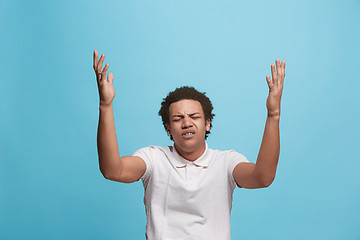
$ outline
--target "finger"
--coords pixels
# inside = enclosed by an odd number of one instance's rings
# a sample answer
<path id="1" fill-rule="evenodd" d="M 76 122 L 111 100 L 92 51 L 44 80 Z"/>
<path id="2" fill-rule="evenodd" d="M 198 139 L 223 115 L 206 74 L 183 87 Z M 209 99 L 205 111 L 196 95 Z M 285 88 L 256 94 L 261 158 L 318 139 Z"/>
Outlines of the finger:
<path id="1" fill-rule="evenodd" d="M 96 67 L 98 63 L 98 54 L 97 50 L 94 50 L 93 55 L 93 67 L 95 71 L 96 69 Z"/>
<path id="2" fill-rule="evenodd" d="M 271 81 L 271 79 L 269 75 L 266 75 L 266 80 L 270 91 L 270 89 L 271 89 L 273 85 Z"/>
<path id="3" fill-rule="evenodd" d="M 106 74 L 109 67 L 109 64 L 105 64 L 105 66 L 101 73 L 101 79 L 105 80 L 106 78 Z"/>
<path id="4" fill-rule="evenodd" d="M 272 64 L 271 66 L 271 70 L 272 78 L 273 84 L 275 82 L 277 75 L 276 76 L 275 64 Z"/>
<path id="5" fill-rule="evenodd" d="M 281 67 L 283 76 L 285 76 L 285 60 L 283 60 L 281 64 Z"/>
<path id="6" fill-rule="evenodd" d="M 280 64 L 280 60 L 278 59 L 277 58 L 275 62 L 276 64 L 276 68 L 278 76 L 279 75 L 281 74 Z"/>
<path id="7" fill-rule="evenodd" d="M 107 79 L 110 84 L 113 84 L 113 75 L 110 71 L 107 78 Z"/>
<path id="8" fill-rule="evenodd" d="M 105 54 L 102 54 L 99 61 L 97 65 L 97 73 L 101 73 L 103 62 L 105 58 Z"/>

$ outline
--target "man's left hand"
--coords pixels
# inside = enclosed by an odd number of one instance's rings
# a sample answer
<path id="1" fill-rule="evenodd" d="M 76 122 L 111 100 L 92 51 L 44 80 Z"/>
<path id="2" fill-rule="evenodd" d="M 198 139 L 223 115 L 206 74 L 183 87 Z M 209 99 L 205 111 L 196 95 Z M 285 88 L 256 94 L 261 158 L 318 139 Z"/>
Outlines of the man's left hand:
<path id="1" fill-rule="evenodd" d="M 284 59 L 280 65 L 280 59 L 276 59 L 275 63 L 271 65 L 272 82 L 269 75 L 266 76 L 267 83 L 269 88 L 269 94 L 267 100 L 266 105 L 268 112 L 268 117 L 280 117 L 280 106 L 282 93 L 283 89 L 283 85 L 285 74 L 285 63 Z M 276 63 L 276 68 L 275 70 L 275 65 Z"/>

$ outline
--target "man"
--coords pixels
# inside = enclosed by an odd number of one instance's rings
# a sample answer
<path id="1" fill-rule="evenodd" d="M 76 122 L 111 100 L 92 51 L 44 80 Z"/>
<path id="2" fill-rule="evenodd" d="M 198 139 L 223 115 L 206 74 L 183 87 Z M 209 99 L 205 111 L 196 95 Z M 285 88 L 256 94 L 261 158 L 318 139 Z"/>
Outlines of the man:
<path id="1" fill-rule="evenodd" d="M 105 54 L 98 58 L 98 51 L 94 50 L 94 69 L 96 74 L 100 98 L 100 111 L 98 131 L 98 150 L 100 170 L 106 179 L 127 183 L 135 182 L 142 179 L 145 190 L 144 202 L 147 216 L 146 239 L 203 239 L 226 240 L 230 239 L 230 214 L 232 202 L 232 196 L 235 186 L 251 189 L 268 187 L 274 181 L 280 149 L 279 129 L 280 105 L 285 73 L 285 60 L 280 64 L 279 58 L 271 66 L 272 81 L 269 75 L 266 76 L 269 92 L 266 104 L 268 112 L 264 133 L 256 164 L 250 162 L 242 155 L 234 151 L 219 151 L 208 148 L 205 140 L 210 132 L 213 115 L 211 102 L 205 95 L 191 87 L 181 87 L 170 93 L 164 100 L 159 112 L 168 135 L 174 142 L 174 146 L 164 147 L 150 146 L 137 151 L 131 156 L 120 157 L 116 137 L 112 104 L 115 95 L 112 72 L 106 77 L 109 64 L 102 68 Z"/>

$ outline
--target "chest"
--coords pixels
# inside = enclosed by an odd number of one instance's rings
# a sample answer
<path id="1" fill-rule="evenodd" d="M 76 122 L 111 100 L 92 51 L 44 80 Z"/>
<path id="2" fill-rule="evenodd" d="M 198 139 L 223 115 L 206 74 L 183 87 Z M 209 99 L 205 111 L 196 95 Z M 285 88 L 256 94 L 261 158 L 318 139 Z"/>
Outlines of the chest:
<path id="1" fill-rule="evenodd" d="M 168 207 L 176 208 L 186 205 L 188 210 L 192 205 L 195 208 L 191 211 L 198 211 L 195 209 L 207 208 L 211 205 L 216 205 L 217 202 L 221 202 L 227 199 L 231 190 L 229 176 L 226 163 L 224 159 L 212 159 L 207 167 L 199 166 L 192 163 L 186 164 L 186 166 L 178 167 L 170 162 L 165 162 L 155 165 L 153 171 L 150 183 L 146 192 L 152 195 L 151 198 L 157 201 L 165 201 Z"/>

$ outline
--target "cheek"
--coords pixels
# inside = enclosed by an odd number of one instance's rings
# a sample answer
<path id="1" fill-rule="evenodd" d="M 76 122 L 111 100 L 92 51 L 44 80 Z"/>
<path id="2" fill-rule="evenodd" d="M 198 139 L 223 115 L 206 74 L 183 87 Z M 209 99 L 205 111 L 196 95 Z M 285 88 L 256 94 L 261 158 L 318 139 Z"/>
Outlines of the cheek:
<path id="1" fill-rule="evenodd" d="M 179 128 L 179 126 L 182 126 L 177 122 L 173 123 L 171 123 L 170 126 L 169 132 L 171 132 L 173 134 L 177 132 Z"/>

